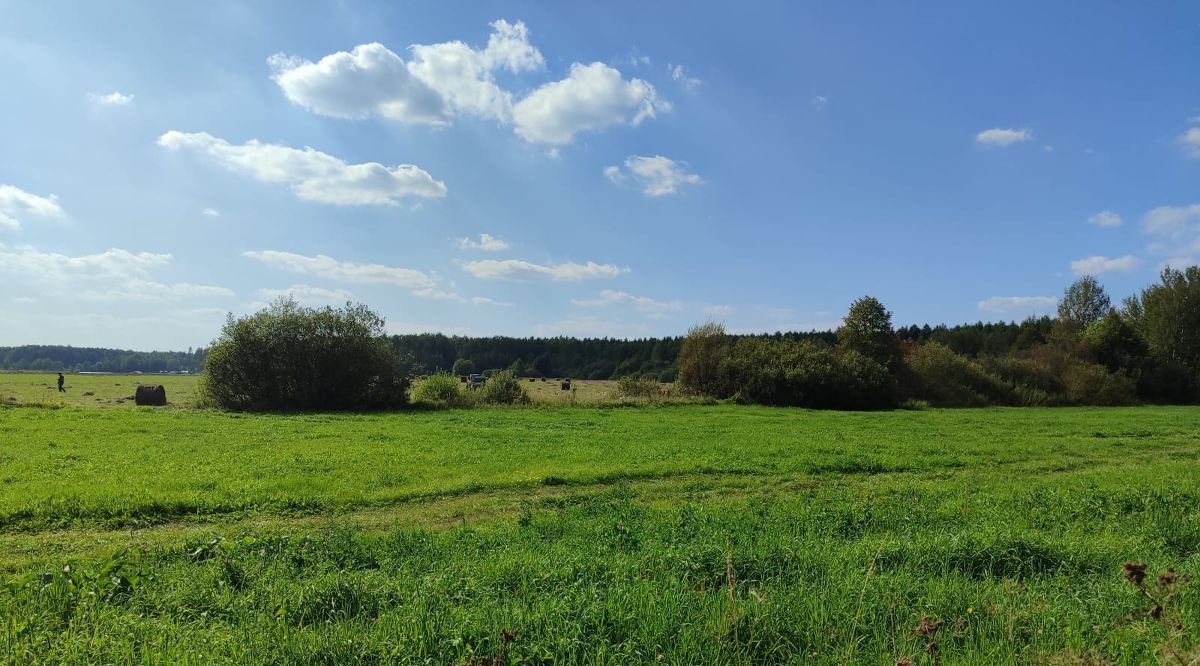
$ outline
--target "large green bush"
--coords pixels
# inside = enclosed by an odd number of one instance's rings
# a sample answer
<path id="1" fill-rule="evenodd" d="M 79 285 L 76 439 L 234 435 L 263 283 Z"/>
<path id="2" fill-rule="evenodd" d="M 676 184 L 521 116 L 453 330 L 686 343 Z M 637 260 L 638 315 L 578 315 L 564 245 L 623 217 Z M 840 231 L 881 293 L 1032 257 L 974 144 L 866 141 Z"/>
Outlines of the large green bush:
<path id="1" fill-rule="evenodd" d="M 439 408 L 447 408 L 468 407 L 473 403 L 472 394 L 468 391 L 463 389 L 463 384 L 459 377 L 440 373 L 428 377 L 417 383 L 413 390 L 413 401 L 424 406 Z"/>
<path id="2" fill-rule="evenodd" d="M 384 332 L 384 320 L 361 304 L 315 309 L 302 307 L 293 300 L 281 299 L 254 314 L 240 318 L 229 317 L 219 337 L 209 349 L 200 389 L 203 402 L 226 409 L 258 411 L 269 410 L 327 409 L 339 410 L 396 408 L 405 405 L 411 364 L 399 357 Z"/>
<path id="3" fill-rule="evenodd" d="M 653 400 L 663 397 L 659 382 L 654 379 L 641 379 L 633 377 L 623 377 L 617 381 L 617 385 L 613 392 L 615 398 L 629 398 Z"/>
<path id="4" fill-rule="evenodd" d="M 1125 370 L 1132 371 L 1139 369 L 1148 353 L 1148 346 L 1131 320 L 1122 316 L 1115 311 L 1109 311 L 1105 316 L 1091 324 L 1086 330 L 1083 336 L 1083 341 L 1092 357 L 1111 371 Z"/>
<path id="5" fill-rule="evenodd" d="M 886 367 L 870 358 L 855 351 L 839 351 L 808 341 L 797 341 L 784 339 L 740 338 L 730 347 L 729 357 L 721 366 L 721 377 L 718 383 L 728 394 L 749 402 L 772 405 L 838 409 L 874 409 L 893 406 L 895 396 L 892 379 Z"/>
<path id="6" fill-rule="evenodd" d="M 503 405 L 526 404 L 531 401 L 525 388 L 512 372 L 505 370 L 496 373 L 490 376 L 478 391 L 478 399 L 482 402 L 489 404 Z"/>
<path id="7" fill-rule="evenodd" d="M 983 406 L 997 404 L 1008 404 L 1013 401 L 1012 390 L 1004 381 L 988 372 L 977 363 L 936 342 L 931 342 L 912 350 L 905 358 L 907 387 L 912 396 L 935 406 Z"/>
<path id="8" fill-rule="evenodd" d="M 1085 405 L 1112 406 L 1133 404 L 1137 401 L 1136 383 L 1122 372 L 1111 373 L 1102 365 L 1090 363 L 1076 362 L 1068 367 L 1063 378 L 1067 398 L 1074 404 Z"/>
<path id="9" fill-rule="evenodd" d="M 727 359 L 730 351 L 724 325 L 710 321 L 691 328 L 681 344 L 678 361 L 678 383 L 684 390 L 695 394 L 716 397 L 725 397 L 728 388 L 722 385 L 722 365 Z"/>

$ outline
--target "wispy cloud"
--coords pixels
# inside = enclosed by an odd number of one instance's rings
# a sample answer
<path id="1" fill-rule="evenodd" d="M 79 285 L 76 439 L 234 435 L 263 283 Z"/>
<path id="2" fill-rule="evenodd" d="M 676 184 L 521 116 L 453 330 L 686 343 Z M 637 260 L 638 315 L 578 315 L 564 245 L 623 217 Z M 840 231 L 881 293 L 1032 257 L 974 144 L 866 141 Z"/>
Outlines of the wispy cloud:
<path id="1" fill-rule="evenodd" d="M 1131 255 L 1126 255 L 1121 257 L 1111 258 L 1104 256 L 1093 256 L 1071 262 L 1070 266 L 1072 271 L 1077 275 L 1098 275 L 1110 272 L 1126 272 L 1136 268 L 1139 264 L 1137 258 Z"/>
<path id="2" fill-rule="evenodd" d="M 367 264 L 339 261 L 325 255 L 308 256 L 284 251 L 264 250 L 243 252 L 246 257 L 286 271 L 357 283 L 387 284 L 409 289 L 427 289 L 435 287 L 435 282 L 432 277 L 418 270 L 377 264 Z"/>
<path id="3" fill-rule="evenodd" d="M 1028 141 L 1033 139 L 1033 134 L 1031 130 L 1027 129 L 997 128 L 992 128 L 978 133 L 975 137 L 975 141 L 982 145 L 1006 147 L 1021 142 Z"/>
<path id="4" fill-rule="evenodd" d="M 116 91 L 105 94 L 89 93 L 88 96 L 90 100 L 97 104 L 105 106 L 125 106 L 131 104 L 134 99 L 134 95 L 130 94 L 124 94 Z"/>
<path id="5" fill-rule="evenodd" d="M 1092 225 L 1103 227 L 1116 227 L 1122 225 L 1122 218 L 1117 214 L 1109 210 L 1105 210 L 1088 218 L 1087 222 Z"/>
<path id="6" fill-rule="evenodd" d="M 483 260 L 467 262 L 462 265 L 463 269 L 475 277 L 483 279 L 530 280 L 547 279 L 555 281 L 574 281 L 588 279 L 616 277 L 623 273 L 627 273 L 630 269 L 608 264 L 600 264 L 589 261 L 583 264 L 572 262 L 545 265 L 521 260 L 511 259 L 509 260 Z"/>
<path id="7" fill-rule="evenodd" d="M 33 275 L 37 278 L 28 286 L 47 289 L 61 295 L 96 301 L 139 301 L 146 302 L 169 301 L 207 297 L 232 297 L 234 292 L 224 287 L 179 282 L 163 284 L 152 277 L 153 272 L 170 264 L 173 259 L 172 255 L 143 252 L 135 253 L 116 248 L 97 254 L 73 256 L 39 251 L 31 247 L 9 250 L 0 245 L 0 273 L 10 274 L 8 281 L 27 280 Z"/>
<path id="8" fill-rule="evenodd" d="M 1057 299 L 1049 296 L 996 296 L 977 302 L 977 308 L 981 311 L 1002 314 L 1035 314 L 1052 312 L 1057 307 Z"/>
<path id="9" fill-rule="evenodd" d="M 185 133 L 172 130 L 158 138 L 158 145 L 173 151 L 187 149 L 201 153 L 228 170 L 249 175 L 259 181 L 288 184 L 299 199 L 338 205 L 397 205 L 402 198 L 412 196 L 430 198 L 443 197 L 446 192 L 446 186 L 421 168 L 411 165 L 389 167 L 376 163 L 348 164 L 337 158 L 309 147 L 299 149 L 252 140 L 240 145 L 235 145 L 206 133 Z"/>
<path id="10" fill-rule="evenodd" d="M 289 297 L 303 304 L 332 304 L 343 303 L 354 300 L 354 296 L 351 292 L 341 289 L 330 289 L 302 284 L 296 284 L 284 289 L 276 289 L 264 288 L 258 290 L 259 297 L 271 300 L 281 297 Z"/>
<path id="11" fill-rule="evenodd" d="M 487 233 L 481 233 L 477 241 L 466 237 L 456 239 L 455 243 L 459 249 L 468 250 L 497 251 L 501 251 L 510 248 L 508 243 Z"/>
<path id="12" fill-rule="evenodd" d="M 678 301 L 659 301 L 645 296 L 635 296 L 623 291 L 603 290 L 597 299 L 572 299 L 573 304 L 588 307 L 600 307 L 617 304 L 630 304 L 638 311 L 653 314 L 660 314 L 668 312 L 677 312 L 683 310 L 683 304 Z"/>
<path id="13" fill-rule="evenodd" d="M 18 216 L 31 215 L 41 217 L 57 218 L 63 216 L 63 211 L 57 201 L 57 197 L 52 194 L 47 197 L 38 196 L 11 185 L 0 185 L 0 229 L 17 229 L 20 225 Z"/>
<path id="14" fill-rule="evenodd" d="M 1200 127 L 1191 127 L 1179 137 L 1179 141 L 1183 149 L 1186 156 L 1192 159 L 1200 159 Z"/>
<path id="15" fill-rule="evenodd" d="M 673 80 L 677 82 L 681 85 L 689 92 L 693 92 L 703 85 L 703 81 L 701 79 L 688 75 L 682 65 L 672 65 L 668 64 L 668 69 L 671 74 Z"/>

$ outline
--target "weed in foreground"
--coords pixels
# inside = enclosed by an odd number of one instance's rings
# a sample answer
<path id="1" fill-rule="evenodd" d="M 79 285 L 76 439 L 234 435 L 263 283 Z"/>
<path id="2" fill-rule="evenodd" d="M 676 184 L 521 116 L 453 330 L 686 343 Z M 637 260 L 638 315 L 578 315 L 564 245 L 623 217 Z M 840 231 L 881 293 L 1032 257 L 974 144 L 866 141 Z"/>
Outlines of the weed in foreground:
<path id="1" fill-rule="evenodd" d="M 1125 562 L 1123 566 L 1123 575 L 1151 605 L 1149 609 L 1142 610 L 1139 614 L 1152 618 L 1160 622 L 1166 635 L 1162 647 L 1162 664 L 1200 664 L 1200 650 L 1189 650 L 1188 636 L 1180 620 L 1176 602 L 1180 591 L 1188 581 L 1189 577 L 1169 568 L 1157 575 L 1153 587 L 1147 584 L 1147 564 L 1142 562 Z"/>

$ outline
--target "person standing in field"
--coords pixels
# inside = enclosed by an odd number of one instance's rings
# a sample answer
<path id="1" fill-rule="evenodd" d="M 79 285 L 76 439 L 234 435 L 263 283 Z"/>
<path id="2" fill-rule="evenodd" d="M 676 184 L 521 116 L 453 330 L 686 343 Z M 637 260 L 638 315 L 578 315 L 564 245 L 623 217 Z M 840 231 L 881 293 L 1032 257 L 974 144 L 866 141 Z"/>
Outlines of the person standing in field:
<path id="1" fill-rule="evenodd" d="M 60 371 L 57 378 L 57 387 L 59 392 L 65 392 L 64 383 L 65 379 L 62 373 Z"/>

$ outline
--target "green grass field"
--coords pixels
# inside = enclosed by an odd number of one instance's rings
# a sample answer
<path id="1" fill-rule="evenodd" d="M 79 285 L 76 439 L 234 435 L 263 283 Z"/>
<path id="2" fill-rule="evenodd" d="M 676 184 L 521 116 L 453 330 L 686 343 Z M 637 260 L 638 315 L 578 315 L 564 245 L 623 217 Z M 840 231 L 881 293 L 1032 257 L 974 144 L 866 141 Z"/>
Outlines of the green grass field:
<path id="1" fill-rule="evenodd" d="M 133 375 L 107 374 L 91 375 L 65 374 L 65 393 L 57 392 L 55 373 L 0 373 L 0 405 L 19 406 L 25 405 L 124 408 L 134 408 L 133 395 L 139 383 L 164 385 L 167 392 L 169 406 L 176 408 L 194 408 L 199 377 L 195 375 Z M 608 380 L 572 380 L 574 391 L 562 391 L 560 382 L 552 378 L 545 381 L 522 380 L 522 384 L 534 402 L 542 404 L 563 404 L 599 402 L 610 399 L 617 382 Z"/>
<path id="2" fill-rule="evenodd" d="M 1200 590 L 1186 583 L 1166 609 L 1190 633 L 1181 636 L 1144 612 L 1151 606 L 1120 573 L 1128 559 L 1200 574 L 1200 408 L 1177 407 L 948 410 L 845 413 L 734 406 L 554 407 L 376 414 L 239 415 L 182 408 L 133 408 L 99 401 L 109 407 L 0 407 L 0 653 L 8 663 L 485 663 L 505 651 L 508 663 L 858 663 L 935 662 L 924 637 L 913 631 L 924 616 L 945 621 L 933 638 L 939 663 L 1156 663 L 1169 647 L 1193 651 L 1200 626 Z M 12 386 L 22 375 L 0 375 L 0 400 L 9 392 L 28 403 Z"/>

